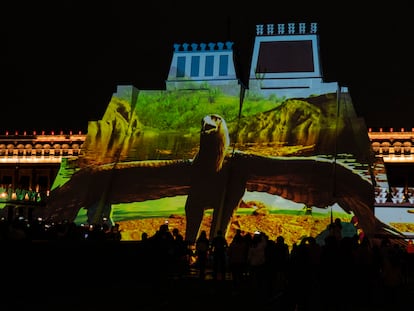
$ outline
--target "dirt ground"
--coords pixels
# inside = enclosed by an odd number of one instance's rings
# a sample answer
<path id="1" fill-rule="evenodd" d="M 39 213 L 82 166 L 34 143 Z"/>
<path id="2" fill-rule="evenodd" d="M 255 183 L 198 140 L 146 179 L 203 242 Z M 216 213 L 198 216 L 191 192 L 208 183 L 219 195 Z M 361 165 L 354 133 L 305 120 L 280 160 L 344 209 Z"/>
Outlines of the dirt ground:
<path id="1" fill-rule="evenodd" d="M 330 217 L 317 217 L 310 215 L 271 215 L 238 215 L 233 218 L 226 236 L 227 240 L 231 241 L 237 229 L 241 229 L 243 233 L 248 233 L 252 234 L 257 230 L 268 235 L 270 239 L 274 240 L 279 236 L 284 236 L 286 244 L 291 245 L 300 241 L 303 237 L 316 236 L 327 227 L 330 222 Z M 184 216 L 172 216 L 167 219 L 162 218 L 151 218 L 136 220 L 121 221 L 119 222 L 123 240 L 141 240 L 141 235 L 144 231 L 150 236 L 154 234 L 164 222 L 168 219 L 169 229 L 178 228 L 181 234 L 185 237 L 185 228 L 186 220 Z M 208 234 L 211 221 L 211 216 L 205 216 L 202 223 L 200 230 L 206 230 Z M 343 221 L 349 221 L 344 219 Z"/>

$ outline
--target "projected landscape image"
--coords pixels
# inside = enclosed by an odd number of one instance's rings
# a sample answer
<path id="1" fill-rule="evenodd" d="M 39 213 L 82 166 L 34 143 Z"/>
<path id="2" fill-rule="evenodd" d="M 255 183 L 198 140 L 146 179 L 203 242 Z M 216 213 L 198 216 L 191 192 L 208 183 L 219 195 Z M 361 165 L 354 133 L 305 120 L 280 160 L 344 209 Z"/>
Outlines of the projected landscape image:
<path id="1" fill-rule="evenodd" d="M 315 236 L 326 228 L 332 216 L 349 221 L 353 215 L 370 212 L 371 184 L 363 163 L 358 162 L 357 155 L 340 152 L 334 168 L 334 154 L 343 147 L 348 153 L 352 144 L 347 138 L 342 146 L 334 143 L 341 136 L 347 136 L 348 117 L 344 116 L 338 121 L 335 113 L 338 99 L 335 94 L 325 94 L 306 99 L 289 99 L 250 97 L 248 93 L 240 111 L 238 96 L 230 96 L 215 90 L 165 92 L 157 91 L 139 91 L 130 86 L 120 87 L 110 102 L 102 120 L 90 123 L 82 154 L 76 162 L 63 164 L 50 197 L 49 211 L 54 212 L 46 216 L 76 219 L 76 223 L 96 223 L 105 218 L 120 224 L 124 239 L 139 240 L 142 232 L 153 234 L 167 219 L 171 228 L 176 227 L 190 240 L 194 240 L 201 228 L 207 231 L 225 229 L 229 240 L 237 229 L 247 232 L 263 231 L 273 238 L 283 234 L 292 244 L 305 236 Z M 341 191 L 352 191 L 352 204 L 346 200 L 350 194 Z M 340 197 L 340 206 L 333 194 L 335 190 Z M 202 161 L 203 165 L 197 168 L 197 161 Z M 359 185 L 358 190 L 353 189 L 356 181 Z"/>
<path id="2" fill-rule="evenodd" d="M 249 89 L 239 83 L 234 67 L 231 42 L 203 44 L 175 44 L 166 90 L 138 90 L 133 86 L 121 85 L 113 95 L 101 120 L 89 122 L 87 138 L 77 159 L 63 161 L 46 206 L 35 211 L 44 218 L 59 220 L 67 219 L 82 224 L 119 223 L 123 240 L 140 240 L 143 232 L 151 236 L 168 220 L 169 228 L 178 228 L 188 242 L 194 242 L 201 230 L 206 230 L 212 238 L 221 229 L 230 242 L 237 229 L 246 233 L 265 232 L 272 240 L 281 235 L 291 245 L 308 236 L 318 236 L 335 217 L 347 223 L 356 215 L 360 227 L 367 235 L 390 234 L 400 236 L 401 232 L 374 216 L 374 174 L 371 169 L 373 160 L 366 128 L 363 121 L 357 117 L 348 90 L 335 83 L 326 83 L 322 80 L 318 54 L 316 25 L 300 24 L 296 35 L 290 28 L 289 34 L 284 34 L 281 27 L 276 35 L 271 27 L 258 26 L 252 61 Z"/>

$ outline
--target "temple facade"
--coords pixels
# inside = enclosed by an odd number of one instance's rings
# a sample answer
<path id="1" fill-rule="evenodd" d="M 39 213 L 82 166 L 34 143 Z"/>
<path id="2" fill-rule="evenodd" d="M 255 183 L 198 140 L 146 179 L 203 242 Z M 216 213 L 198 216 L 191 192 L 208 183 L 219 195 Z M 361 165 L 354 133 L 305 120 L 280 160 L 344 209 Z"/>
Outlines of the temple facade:
<path id="1" fill-rule="evenodd" d="M 377 217 L 384 223 L 394 223 L 394 219 L 388 214 L 389 206 L 405 206 L 399 210 L 402 218 L 410 214 L 413 206 L 411 181 L 387 178 L 396 163 L 409 165 L 412 161 L 412 131 L 377 130 L 367 129 L 364 120 L 356 114 L 348 89 L 338 83 L 324 80 L 320 61 L 317 23 L 257 24 L 249 77 L 247 86 L 240 80 L 234 67 L 233 42 L 187 43 L 174 44 L 165 90 L 138 90 L 134 86 L 120 85 L 113 95 L 101 120 L 89 122 L 87 134 L 41 133 L 8 133 L 0 136 L 0 178 L 3 196 L 3 206 L 7 208 L 9 217 L 30 217 L 30 209 L 47 201 L 47 206 L 35 210 L 49 219 L 60 221 L 67 219 L 96 224 L 109 219 L 124 222 L 133 222 L 138 226 L 128 233 L 130 239 L 136 239 L 146 220 L 166 218 L 173 214 L 185 218 L 187 227 L 183 228 L 189 240 L 194 240 L 208 209 L 212 210 L 210 235 L 222 228 L 231 238 L 233 215 L 245 216 L 246 208 L 266 207 L 270 214 L 283 210 L 316 208 L 329 221 L 326 211 L 334 209 L 344 217 L 354 214 L 364 223 L 365 231 L 373 236 L 383 232 L 372 212 L 378 205 L 380 212 Z M 192 165 L 197 159 L 210 164 L 213 158 L 217 175 L 201 170 L 201 174 L 194 174 Z M 301 232 L 293 231 L 292 241 L 300 236 Z M 255 202 L 255 206 L 245 205 L 241 206 L 241 202 Z M 171 206 L 169 198 L 177 200 Z M 254 224 L 259 228 L 264 222 Z M 197 165 L 203 168 L 211 165 Z M 208 150 L 202 157 L 198 155 Z"/>

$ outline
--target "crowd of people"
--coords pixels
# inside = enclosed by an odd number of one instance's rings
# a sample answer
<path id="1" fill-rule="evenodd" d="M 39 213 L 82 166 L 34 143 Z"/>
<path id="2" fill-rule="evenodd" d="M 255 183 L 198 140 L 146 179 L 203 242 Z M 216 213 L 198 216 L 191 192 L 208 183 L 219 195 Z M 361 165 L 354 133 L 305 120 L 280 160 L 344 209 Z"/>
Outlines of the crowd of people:
<path id="1" fill-rule="evenodd" d="M 300 242 L 291 246 L 287 245 L 283 236 L 278 236 L 274 241 L 264 232 L 243 232 L 239 229 L 233 239 L 228 242 L 222 231 L 218 231 L 210 241 L 205 231 L 201 231 L 193 247 L 186 243 L 177 229 L 173 229 L 174 234 L 169 230 L 168 225 L 162 225 L 156 234 L 141 241 L 147 248 L 147 254 L 155 254 L 157 267 L 165 267 L 164 273 L 172 273 L 176 277 L 188 276 L 188 270 L 194 271 L 192 275 L 202 281 L 212 280 L 216 282 L 231 281 L 233 295 L 243 295 L 247 292 L 260 302 L 284 298 L 295 306 L 297 310 L 308 310 L 310 306 L 317 304 L 323 310 L 324 304 L 331 305 L 337 302 L 364 305 L 374 303 L 391 304 L 400 298 L 400 289 L 407 284 L 410 257 L 405 248 L 389 239 L 384 238 L 377 243 L 362 235 L 347 236 L 343 237 L 336 226 L 341 226 L 341 221 L 337 220 L 331 224 L 323 245 L 318 244 L 314 237 L 303 238 Z M 343 298 L 350 295 L 353 297 L 352 302 Z"/>
<path id="2" fill-rule="evenodd" d="M 10 220 L 6 218 L 0 218 L 0 241 L 24 242 L 25 241 L 54 241 L 58 240 L 65 241 L 77 241 L 90 240 L 88 241 L 110 240 L 121 241 L 122 237 L 119 223 L 111 224 L 107 223 L 97 224 L 87 224 L 79 225 L 71 221 L 65 221 L 54 223 L 47 222 L 42 219 L 29 219 L 22 217 L 16 217 Z"/>
<path id="3" fill-rule="evenodd" d="M 136 267 L 141 267 L 142 274 L 137 273 L 137 277 L 154 283 L 189 278 L 202 282 L 231 283 L 231 295 L 239 297 L 247 294 L 259 303 L 274 300 L 283 300 L 290 310 L 308 310 L 312 307 L 321 310 L 338 302 L 363 305 L 375 303 L 391 305 L 400 298 L 401 289 L 408 283 L 414 261 L 402 246 L 385 237 L 379 241 L 374 241 L 363 235 L 343 236 L 337 226 L 341 226 L 340 221 L 336 220 L 330 226 L 322 244 L 318 243 L 316 237 L 307 237 L 292 245 L 287 245 L 282 235 L 273 240 L 264 232 L 244 232 L 239 229 L 229 242 L 220 230 L 210 239 L 207 231 L 201 231 L 193 244 L 189 243 L 177 228 L 170 228 L 167 222 L 162 224 L 154 235 L 143 232 L 140 240 L 133 243 L 133 259 Z M 11 222 L 3 219 L 0 223 L 0 241 L 29 241 L 40 240 L 65 241 L 122 241 L 118 223 L 112 226 L 79 226 L 69 222 L 65 222 L 51 226 L 38 220 L 31 223 L 17 219 Z M 353 297 L 352 301 L 345 299 L 349 294 Z M 100 255 L 106 256 L 109 252 L 103 251 Z"/>

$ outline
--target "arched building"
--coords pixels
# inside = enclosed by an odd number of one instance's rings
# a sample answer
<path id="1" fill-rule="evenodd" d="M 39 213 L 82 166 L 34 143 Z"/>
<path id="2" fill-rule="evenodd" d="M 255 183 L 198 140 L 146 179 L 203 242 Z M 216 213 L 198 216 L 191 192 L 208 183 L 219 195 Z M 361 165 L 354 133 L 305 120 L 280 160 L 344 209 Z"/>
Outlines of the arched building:
<path id="1" fill-rule="evenodd" d="M 3 207 L 7 206 L 9 217 L 13 217 L 18 215 L 26 218 L 30 213 L 31 208 L 43 203 L 43 199 L 47 196 L 55 179 L 61 163 L 62 158 L 75 158 L 80 155 L 82 146 L 87 136 L 81 132 L 75 133 L 71 132 L 67 133 L 23 132 L 24 133 L 14 132 L 6 132 L 0 134 L 0 203 Z"/>

